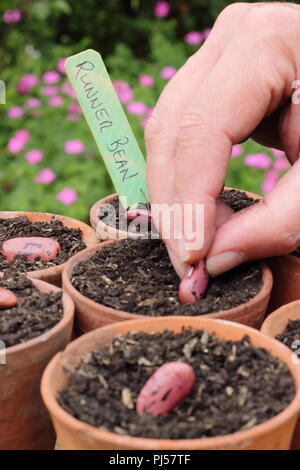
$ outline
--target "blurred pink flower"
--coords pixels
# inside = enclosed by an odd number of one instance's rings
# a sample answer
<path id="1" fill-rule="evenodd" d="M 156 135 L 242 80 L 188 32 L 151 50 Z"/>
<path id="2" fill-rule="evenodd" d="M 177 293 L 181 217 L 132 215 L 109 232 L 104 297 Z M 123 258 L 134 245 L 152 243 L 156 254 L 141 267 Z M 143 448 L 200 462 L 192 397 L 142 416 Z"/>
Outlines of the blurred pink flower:
<path id="1" fill-rule="evenodd" d="M 27 74 L 23 75 L 17 86 L 17 88 L 20 94 L 25 94 L 33 87 L 37 85 L 39 80 L 38 79 L 36 75 L 32 74 Z"/>
<path id="2" fill-rule="evenodd" d="M 7 110 L 7 114 L 10 119 L 17 119 L 23 116 L 23 111 L 22 107 L 18 106 L 13 106 Z"/>
<path id="3" fill-rule="evenodd" d="M 161 71 L 160 75 L 162 79 L 168 80 L 172 78 L 175 74 L 176 73 L 176 69 L 174 67 L 170 66 L 165 66 Z"/>
<path id="4" fill-rule="evenodd" d="M 154 15 L 157 17 L 163 18 L 168 16 L 170 12 L 170 6 L 168 2 L 164 1 L 158 1 L 155 3 L 154 10 Z"/>
<path id="5" fill-rule="evenodd" d="M 274 158 L 280 158 L 285 157 L 285 153 L 283 151 L 276 149 L 271 149 L 272 154 L 276 157 Z"/>
<path id="6" fill-rule="evenodd" d="M 236 157 L 240 156 L 243 152 L 243 147 L 239 144 L 237 144 L 232 147 L 232 155 L 230 156 L 235 157 Z"/>
<path id="7" fill-rule="evenodd" d="M 247 155 L 244 159 L 244 163 L 248 166 L 258 169 L 268 169 L 272 162 L 271 158 L 267 155 L 263 153 L 256 153 L 258 154 L 253 154 Z"/>
<path id="8" fill-rule="evenodd" d="M 58 90 L 56 86 L 44 86 L 42 89 L 42 94 L 47 97 L 54 96 L 57 94 Z"/>
<path id="9" fill-rule="evenodd" d="M 48 84 L 49 85 L 56 83 L 59 81 L 60 81 L 61 78 L 58 72 L 54 70 L 52 71 L 48 71 L 44 73 L 43 78 L 44 83 Z"/>
<path id="10" fill-rule="evenodd" d="M 73 204 L 78 198 L 76 191 L 71 188 L 65 187 L 58 193 L 57 198 L 61 203 L 68 206 L 69 205 Z"/>
<path id="11" fill-rule="evenodd" d="M 210 34 L 211 32 L 211 28 L 207 28 L 203 31 L 202 31 L 201 35 L 202 34 L 203 41 L 204 40 L 206 40 Z"/>
<path id="12" fill-rule="evenodd" d="M 15 136 L 10 139 L 9 139 L 7 147 L 10 152 L 15 154 L 16 153 L 20 152 L 24 147 L 26 144 L 26 142 L 20 138 L 16 136 Z"/>
<path id="13" fill-rule="evenodd" d="M 118 81 L 113 81 L 113 84 L 116 90 L 118 96 L 122 104 L 129 103 L 133 98 L 133 92 L 130 87 L 128 83 L 124 81 L 120 81 L 116 80 Z"/>
<path id="14" fill-rule="evenodd" d="M 74 99 L 75 97 L 76 99 L 76 95 L 73 89 L 69 83 L 65 82 L 61 87 L 60 90 L 65 94 Z"/>
<path id="15" fill-rule="evenodd" d="M 40 107 L 41 103 L 41 102 L 38 98 L 32 97 L 33 98 L 29 98 L 25 103 L 25 107 L 28 108 L 35 108 Z"/>
<path id="16" fill-rule="evenodd" d="M 290 164 L 286 157 L 282 157 L 284 158 L 279 158 L 275 161 L 273 166 L 274 170 L 278 171 L 279 172 L 284 170 L 290 167 Z"/>
<path id="17" fill-rule="evenodd" d="M 64 147 L 65 153 L 70 154 L 78 154 L 84 152 L 85 148 L 84 144 L 79 140 L 77 138 L 76 140 L 72 140 L 66 141 Z"/>
<path id="18" fill-rule="evenodd" d="M 27 144 L 30 138 L 30 137 L 29 133 L 27 129 L 19 129 L 21 130 L 17 130 L 15 134 L 15 138 L 20 141 L 25 145 Z"/>
<path id="19" fill-rule="evenodd" d="M 131 102 L 133 103 L 128 103 L 127 108 L 128 113 L 133 115 L 137 115 L 140 116 L 145 114 L 147 108 L 145 104 L 141 102 Z"/>
<path id="20" fill-rule="evenodd" d="M 187 33 L 184 38 L 186 43 L 190 44 L 191 45 L 196 45 L 201 43 L 203 39 L 203 38 L 201 33 L 196 31 L 192 31 L 188 33 Z"/>
<path id="21" fill-rule="evenodd" d="M 20 10 L 19 9 L 15 9 L 13 10 L 6 10 L 3 15 L 3 19 L 4 23 L 16 23 L 20 21 L 22 17 L 22 14 Z"/>
<path id="22" fill-rule="evenodd" d="M 264 178 L 262 185 L 263 192 L 266 193 L 270 192 L 272 190 L 276 183 L 278 178 L 278 173 L 274 171 L 269 171 L 265 173 Z"/>
<path id="23" fill-rule="evenodd" d="M 53 182 L 56 178 L 56 175 L 54 171 L 50 168 L 42 168 L 36 177 L 35 180 L 36 183 L 45 184 L 49 184 Z"/>
<path id="24" fill-rule="evenodd" d="M 37 149 L 33 149 L 25 153 L 25 159 L 29 164 L 34 165 L 42 161 L 43 159 L 43 153 L 41 150 Z"/>
<path id="25" fill-rule="evenodd" d="M 146 74 L 141 74 L 139 77 L 139 81 L 141 85 L 148 87 L 152 87 L 154 83 L 154 79 L 150 76 Z"/>
<path id="26" fill-rule="evenodd" d="M 57 107 L 61 106 L 64 102 L 64 98 L 61 96 L 51 96 L 50 98 L 49 96 L 48 102 L 49 106 L 53 107 Z"/>
<path id="27" fill-rule="evenodd" d="M 129 103 L 133 98 L 133 93 L 131 89 L 129 87 L 128 89 L 120 91 L 118 95 L 120 100 L 122 104 Z"/>
<path id="28" fill-rule="evenodd" d="M 63 58 L 59 59 L 59 60 L 57 64 L 57 69 L 60 73 L 65 74 L 65 70 L 64 66 L 66 58 Z"/>
<path id="29" fill-rule="evenodd" d="M 73 113 L 82 113 L 82 110 L 78 102 L 76 101 L 74 102 L 72 102 L 68 107 L 68 112 Z"/>

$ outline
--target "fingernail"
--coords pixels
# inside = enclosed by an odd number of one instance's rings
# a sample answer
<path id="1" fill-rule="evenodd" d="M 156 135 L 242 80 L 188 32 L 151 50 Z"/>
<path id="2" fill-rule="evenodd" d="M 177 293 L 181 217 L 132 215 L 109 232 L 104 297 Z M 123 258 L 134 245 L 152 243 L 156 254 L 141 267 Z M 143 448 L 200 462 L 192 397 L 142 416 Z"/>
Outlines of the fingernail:
<path id="1" fill-rule="evenodd" d="M 176 247 L 176 251 L 178 259 L 183 263 L 187 263 L 187 262 L 189 258 L 188 253 L 186 249 L 186 242 L 184 238 L 177 240 Z"/>
<path id="2" fill-rule="evenodd" d="M 246 261 L 246 257 L 243 253 L 234 251 L 229 251 L 212 257 L 207 259 L 206 268 L 209 274 L 213 277 L 217 276 L 233 268 Z"/>
<path id="3" fill-rule="evenodd" d="M 186 269 L 186 265 L 179 260 L 177 256 L 173 250 L 170 246 L 167 246 L 167 250 L 172 264 L 176 272 L 180 279 L 182 279 L 185 273 Z"/>

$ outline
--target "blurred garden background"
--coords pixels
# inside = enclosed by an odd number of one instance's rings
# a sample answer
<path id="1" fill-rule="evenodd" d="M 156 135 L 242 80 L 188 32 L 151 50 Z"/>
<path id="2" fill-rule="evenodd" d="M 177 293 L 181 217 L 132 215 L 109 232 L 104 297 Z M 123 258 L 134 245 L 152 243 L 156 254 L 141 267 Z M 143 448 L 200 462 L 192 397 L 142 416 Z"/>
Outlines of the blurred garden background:
<path id="1" fill-rule="evenodd" d="M 163 1 L 141 0 L 0 0 L 0 52 L 1 56 L 0 77 L 6 84 L 6 104 L 0 105 L 1 121 L 0 150 L 0 210 L 22 210 L 45 211 L 67 215 L 87 221 L 89 208 L 96 200 L 113 191 L 110 181 L 71 87 L 66 78 L 63 65 L 64 58 L 88 48 L 94 48 L 102 54 L 135 134 L 144 153 L 143 133 L 145 125 L 160 93 L 167 82 L 183 64 L 205 41 L 218 14 L 230 2 L 223 0 L 181 0 Z M 262 194 L 271 190 L 279 177 L 289 167 L 283 152 L 264 148 L 250 141 L 234 147 L 226 184 Z"/>

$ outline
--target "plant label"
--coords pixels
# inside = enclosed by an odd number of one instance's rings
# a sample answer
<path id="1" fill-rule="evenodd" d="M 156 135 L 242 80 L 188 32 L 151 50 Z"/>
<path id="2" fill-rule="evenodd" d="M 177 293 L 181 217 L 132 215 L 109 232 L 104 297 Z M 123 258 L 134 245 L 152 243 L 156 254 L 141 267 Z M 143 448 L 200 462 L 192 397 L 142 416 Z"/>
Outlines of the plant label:
<path id="1" fill-rule="evenodd" d="M 100 54 L 94 50 L 90 49 L 68 58 L 65 63 L 65 69 L 73 87 L 83 112 L 116 190 L 124 207 L 134 206 L 138 203 L 147 203 L 149 199 L 146 178 L 146 166 L 145 161 L 128 121 Z"/>

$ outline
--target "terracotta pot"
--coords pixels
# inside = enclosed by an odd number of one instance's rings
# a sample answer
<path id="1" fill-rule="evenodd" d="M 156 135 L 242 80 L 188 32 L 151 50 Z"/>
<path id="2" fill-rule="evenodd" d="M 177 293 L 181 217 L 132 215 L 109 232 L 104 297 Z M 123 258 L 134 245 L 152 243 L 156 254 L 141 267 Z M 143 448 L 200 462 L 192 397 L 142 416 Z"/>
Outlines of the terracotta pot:
<path id="1" fill-rule="evenodd" d="M 43 404 L 40 394 L 40 383 L 43 371 L 50 360 L 57 352 L 63 350 L 69 342 L 71 337 L 74 315 L 74 305 L 68 294 L 63 293 L 63 318 L 53 328 L 39 336 L 24 343 L 13 346 L 6 349 L 6 364 L 0 365 L 0 401 L 1 407 L 0 450 L 34 450 L 53 449 L 55 444 L 55 434 L 47 412 Z M 42 281 L 33 279 L 33 284 L 42 292 L 60 291 L 59 288 Z"/>
<path id="2" fill-rule="evenodd" d="M 274 338 L 278 335 L 284 332 L 288 324 L 289 320 L 300 320 L 300 299 L 283 306 L 268 316 L 264 322 L 261 329 L 262 332 L 267 335 Z M 296 450 L 300 450 L 300 418 L 297 424 L 293 438 L 292 445 L 292 449 Z M 298 362 L 298 367 L 300 370 L 300 362 Z"/>
<path id="3" fill-rule="evenodd" d="M 290 255 L 286 255 L 267 259 L 267 263 L 273 273 L 274 285 L 269 306 L 268 311 L 271 312 L 286 304 L 294 301 L 300 299 L 300 258 Z"/>
<path id="4" fill-rule="evenodd" d="M 117 321 L 122 321 L 132 319 L 145 318 L 145 316 L 118 310 L 100 304 L 86 297 L 73 287 L 70 280 L 75 266 L 80 262 L 87 260 L 97 252 L 101 250 L 106 246 L 112 243 L 122 243 L 122 241 L 110 240 L 78 253 L 69 260 L 63 272 L 63 287 L 73 300 L 75 304 L 75 323 L 77 328 L 82 332 L 86 332 Z M 263 275 L 263 286 L 258 294 L 247 302 L 231 309 L 221 311 L 204 315 L 200 317 L 221 318 L 259 328 L 263 321 L 269 298 L 272 286 L 272 276 L 271 272 L 265 264 L 261 263 Z"/>
<path id="5" fill-rule="evenodd" d="M 98 215 L 99 213 L 100 207 L 106 204 L 111 204 L 113 200 L 117 197 L 117 193 L 114 193 L 103 198 L 98 201 L 91 207 L 90 212 L 90 221 L 92 226 L 96 232 L 98 239 L 102 241 L 111 240 L 117 240 L 124 239 L 128 238 L 128 232 L 121 230 L 115 228 L 107 224 L 100 220 Z M 139 238 L 139 234 L 132 233 L 130 234 L 131 238 Z"/>
<path id="6" fill-rule="evenodd" d="M 128 238 L 128 233 L 125 231 L 116 229 L 106 224 L 100 220 L 98 215 L 100 210 L 100 207 L 106 204 L 111 204 L 114 199 L 118 196 L 116 192 L 103 198 L 98 201 L 91 207 L 90 212 L 90 219 L 91 225 L 95 230 L 100 241 L 113 240 L 118 240 Z M 250 197 L 254 199 L 261 199 L 262 197 L 255 194 L 251 192 L 240 190 L 246 193 Z M 139 238 L 139 234 L 135 234 L 134 232 L 131 232 L 130 237 L 133 238 Z M 234 189 L 235 188 L 225 187 L 226 190 Z"/>
<path id="7" fill-rule="evenodd" d="M 35 222 L 41 221 L 48 222 L 52 219 L 62 221 L 65 226 L 69 228 L 78 228 L 82 230 L 83 236 L 83 240 L 88 248 L 99 242 L 93 229 L 85 223 L 69 217 L 47 213 L 14 211 L 0 211 L 0 218 L 5 219 L 26 216 L 30 221 Z M 61 288 L 61 274 L 66 263 L 49 268 L 32 271 L 27 273 L 29 277 L 45 281 L 55 285 Z"/>
<path id="8" fill-rule="evenodd" d="M 69 345 L 64 352 L 57 354 L 48 365 L 42 379 L 41 391 L 43 399 L 51 415 L 61 448 L 67 450 L 95 450 L 106 449 L 131 450 L 150 449 L 154 450 L 167 449 L 177 450 L 186 449 L 259 449 L 263 450 L 276 449 L 284 450 L 289 448 L 291 439 L 300 409 L 300 368 L 293 363 L 289 349 L 276 341 L 251 328 L 229 322 L 204 318 L 184 317 L 169 317 L 167 318 L 155 318 L 125 322 L 121 322 L 95 330 L 81 337 Z M 196 329 L 205 329 L 223 339 L 236 341 L 242 339 L 244 335 L 248 335 L 253 345 L 264 348 L 272 355 L 279 358 L 287 364 L 295 380 L 296 386 L 296 394 L 292 402 L 280 413 L 268 421 L 250 429 L 220 437 L 186 440 L 173 440 L 140 438 L 118 435 L 108 431 L 95 428 L 72 417 L 57 403 L 57 394 L 67 384 L 70 371 L 75 369 L 84 353 L 90 351 L 100 344 L 108 343 L 113 336 L 134 331 L 141 331 L 152 333 L 169 329 L 175 332 L 180 332 L 184 326 Z"/>

